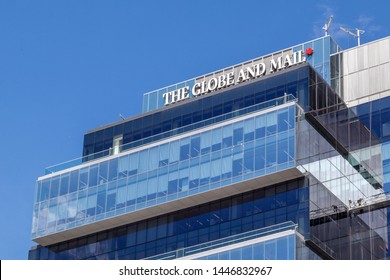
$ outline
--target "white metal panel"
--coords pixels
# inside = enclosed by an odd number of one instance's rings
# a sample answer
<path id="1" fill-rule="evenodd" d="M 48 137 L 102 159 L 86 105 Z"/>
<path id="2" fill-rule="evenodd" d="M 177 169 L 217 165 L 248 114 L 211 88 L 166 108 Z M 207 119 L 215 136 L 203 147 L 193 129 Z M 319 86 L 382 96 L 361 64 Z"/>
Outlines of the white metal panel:
<path id="1" fill-rule="evenodd" d="M 362 98 L 367 95 L 368 92 L 369 94 L 369 90 L 370 80 L 366 78 L 368 76 L 369 70 L 363 70 L 356 73 L 358 74 L 357 81 L 358 87 L 357 92 L 357 96 L 358 98 Z"/>
<path id="2" fill-rule="evenodd" d="M 365 69 L 369 67 L 369 46 L 362 46 L 362 47 L 357 49 L 357 53 L 358 57 L 357 56 L 358 66 L 358 70 Z"/>
<path id="3" fill-rule="evenodd" d="M 368 77 L 370 85 L 369 91 L 367 94 L 371 95 L 377 93 L 388 90 L 390 89 L 389 73 L 390 67 L 389 63 L 385 64 L 379 65 L 378 66 L 370 68 L 369 70 Z"/>
<path id="4" fill-rule="evenodd" d="M 360 103 L 361 105 L 362 101 L 375 100 L 389 95 L 390 87 L 390 37 L 373 42 L 342 52 L 343 60 L 342 66 L 343 70 L 342 83 L 341 87 L 343 91 L 345 101 L 351 103 L 348 105 Z"/>

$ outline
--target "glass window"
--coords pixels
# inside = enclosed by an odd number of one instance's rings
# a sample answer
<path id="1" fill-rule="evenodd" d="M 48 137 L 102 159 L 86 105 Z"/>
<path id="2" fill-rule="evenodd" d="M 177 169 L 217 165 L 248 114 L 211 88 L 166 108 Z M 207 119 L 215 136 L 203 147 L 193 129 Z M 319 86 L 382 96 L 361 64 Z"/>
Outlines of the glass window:
<path id="1" fill-rule="evenodd" d="M 243 174 L 242 173 L 242 155 L 240 154 L 238 154 L 233 156 L 232 168 L 233 174 L 232 173 L 233 177 Z"/>
<path id="2" fill-rule="evenodd" d="M 166 166 L 169 162 L 168 157 L 169 159 L 169 143 L 167 143 L 160 146 L 160 151 L 159 166 Z"/>
<path id="3" fill-rule="evenodd" d="M 60 197 L 58 201 L 58 218 L 57 225 L 65 224 L 67 219 L 68 209 L 68 207 L 67 202 L 68 204 L 67 197 L 65 196 L 61 197 Z"/>
<path id="4" fill-rule="evenodd" d="M 291 260 L 295 259 L 296 258 L 295 255 L 296 241 L 295 243 L 296 236 L 294 235 L 289 235 L 288 238 L 288 254 L 287 258 Z"/>
<path id="5" fill-rule="evenodd" d="M 156 177 L 151 177 L 153 178 L 149 178 L 148 183 L 148 195 L 147 199 L 149 200 L 151 199 L 155 199 L 157 195 L 157 186 L 158 178 Z"/>
<path id="6" fill-rule="evenodd" d="M 88 189 L 87 204 L 87 211 L 86 216 L 88 217 L 90 216 L 94 216 L 96 212 L 97 200 L 97 188 L 90 188 Z"/>
<path id="7" fill-rule="evenodd" d="M 216 182 L 220 180 L 221 168 L 221 161 L 220 159 L 216 159 L 211 162 L 211 182 Z"/>
<path id="8" fill-rule="evenodd" d="M 146 112 L 149 110 L 148 102 L 148 98 L 149 96 L 148 94 L 144 94 L 146 95 L 143 95 L 143 110 L 141 111 Z"/>
<path id="9" fill-rule="evenodd" d="M 288 140 L 289 142 L 289 150 L 288 148 L 289 155 L 288 153 L 289 157 L 289 161 L 294 160 L 295 158 L 295 139 L 294 135 L 290 135 Z"/>
<path id="10" fill-rule="evenodd" d="M 275 111 L 273 112 L 267 113 L 266 117 L 266 121 L 267 125 L 266 130 L 267 135 L 272 135 L 276 133 L 277 131 L 277 112 Z"/>
<path id="11" fill-rule="evenodd" d="M 90 166 L 89 171 L 89 186 L 96 186 L 98 182 L 98 166 L 97 164 L 95 165 Z"/>
<path id="12" fill-rule="evenodd" d="M 118 179 L 124 178 L 128 176 L 129 166 L 129 155 L 118 158 Z"/>
<path id="13" fill-rule="evenodd" d="M 196 157 L 200 155 L 200 149 L 201 151 L 200 144 L 200 137 L 198 136 L 194 137 L 192 137 L 191 142 L 191 154 L 190 152 L 191 157 Z"/>
<path id="14" fill-rule="evenodd" d="M 211 149 L 211 145 L 212 131 L 208 131 L 201 134 L 201 142 L 200 144 L 201 152 L 202 156 L 204 154 L 210 153 Z"/>
<path id="15" fill-rule="evenodd" d="M 162 89 L 164 90 L 160 90 L 158 93 L 158 97 L 157 95 L 158 99 L 157 101 L 158 105 L 158 108 L 160 108 L 164 106 L 165 102 L 165 97 L 164 99 L 163 94 L 167 92 L 167 89 Z"/>
<path id="16" fill-rule="evenodd" d="M 217 128 L 212 131 L 212 151 L 216 151 L 221 149 L 222 130 L 221 128 Z"/>
<path id="17" fill-rule="evenodd" d="M 146 178 L 144 179 L 140 179 L 139 177 L 140 180 L 138 181 L 137 188 L 137 193 L 136 198 L 137 196 L 137 201 L 135 202 L 139 203 L 144 202 L 147 198 L 147 182 Z"/>
<path id="18" fill-rule="evenodd" d="M 323 40 L 321 39 L 319 40 L 314 41 L 314 52 L 313 56 L 314 56 L 315 60 L 314 62 L 316 66 L 322 64 L 323 64 L 324 59 L 323 56 L 324 55 L 323 50 Z"/>
<path id="19" fill-rule="evenodd" d="M 278 132 L 282 132 L 288 129 L 289 129 L 288 118 L 288 108 L 283 108 L 285 109 L 278 110 L 277 119 L 278 117 L 277 123 L 278 121 Z"/>
<path id="20" fill-rule="evenodd" d="M 265 241 L 265 259 L 268 260 L 275 260 L 276 258 L 276 242 L 275 240 Z"/>
<path id="21" fill-rule="evenodd" d="M 170 143 L 170 150 L 169 163 L 171 164 L 176 162 L 179 161 L 180 151 L 180 142 L 177 140 Z"/>
<path id="22" fill-rule="evenodd" d="M 210 165 L 211 165 L 209 161 L 202 163 L 201 166 L 200 183 L 200 185 L 204 185 L 209 183 L 210 177 Z"/>
<path id="23" fill-rule="evenodd" d="M 69 173 L 66 173 L 61 175 L 60 186 L 60 195 L 64 195 L 68 193 L 69 183 Z"/>
<path id="24" fill-rule="evenodd" d="M 255 119 L 255 135 L 256 139 L 262 138 L 265 137 L 265 133 L 266 119 L 264 115 L 260 116 L 257 116 Z"/>
<path id="25" fill-rule="evenodd" d="M 231 250 L 230 253 L 230 260 L 240 260 L 242 259 L 241 254 L 241 248 L 236 248 L 238 249 Z"/>
<path id="26" fill-rule="evenodd" d="M 149 160 L 149 170 L 153 170 L 159 167 L 160 158 L 159 157 L 159 146 L 155 146 L 157 147 L 152 147 L 150 150 L 149 157 L 148 162 Z"/>
<path id="27" fill-rule="evenodd" d="M 177 192 L 178 190 L 178 171 L 174 171 L 169 174 L 168 189 L 168 194 L 172 194 Z"/>
<path id="28" fill-rule="evenodd" d="M 243 122 L 238 123 L 234 124 L 233 137 L 233 146 L 241 144 L 243 141 Z"/>
<path id="29" fill-rule="evenodd" d="M 88 182 L 89 168 L 87 167 L 80 170 L 79 181 L 78 186 L 79 184 L 79 190 L 83 190 L 83 189 L 87 188 L 88 184 Z"/>
<path id="30" fill-rule="evenodd" d="M 149 151 L 147 148 L 146 150 L 140 151 L 139 154 L 139 163 L 138 172 L 141 173 L 146 172 L 148 169 L 148 159 Z"/>
<path id="31" fill-rule="evenodd" d="M 128 178 L 127 185 L 127 201 L 126 205 L 129 206 L 134 205 L 136 201 L 137 195 L 137 181 L 136 183 L 137 176 L 133 176 L 133 177 Z"/>
<path id="32" fill-rule="evenodd" d="M 254 153 L 254 142 L 249 142 L 251 143 L 246 143 L 244 151 L 243 172 L 244 174 L 248 172 L 252 172 L 254 169 L 254 160 L 255 162 Z"/>
<path id="33" fill-rule="evenodd" d="M 87 206 L 87 190 L 79 192 L 79 194 L 77 204 L 77 211 L 76 218 L 77 220 L 81 220 L 81 219 L 85 218 L 86 214 Z"/>
<path id="34" fill-rule="evenodd" d="M 51 178 L 50 194 L 50 198 L 53 198 L 58 196 L 59 195 L 59 191 L 60 177 L 58 176 Z"/>
<path id="35" fill-rule="evenodd" d="M 255 170 L 260 170 L 265 168 L 265 140 L 264 138 L 255 141 Z"/>
<path id="36" fill-rule="evenodd" d="M 68 196 L 68 207 L 67 223 L 69 223 L 75 221 L 76 216 L 77 212 L 77 198 L 76 193 L 73 193 Z"/>
<path id="37" fill-rule="evenodd" d="M 97 201 L 96 214 L 100 214 L 105 212 L 106 210 L 106 184 L 104 184 L 98 187 Z"/>
<path id="38" fill-rule="evenodd" d="M 69 193 L 70 193 L 74 192 L 78 190 L 79 174 L 79 170 L 75 170 L 70 173 L 70 182 Z"/>
<path id="39" fill-rule="evenodd" d="M 265 258 L 264 247 L 264 243 L 262 242 L 253 245 L 253 259 L 256 260 L 264 260 Z"/>
<path id="40" fill-rule="evenodd" d="M 109 161 L 109 175 L 108 180 L 110 181 L 117 180 L 118 170 L 118 159 L 116 158 Z"/>
<path id="41" fill-rule="evenodd" d="M 278 134 L 277 153 L 277 160 L 278 164 L 281 164 L 286 162 L 289 160 L 288 145 L 288 141 L 287 136 L 288 136 L 287 132 L 282 133 Z"/>
<path id="42" fill-rule="evenodd" d="M 266 137 L 266 167 L 271 167 L 275 165 L 276 165 L 276 156 L 277 152 L 276 145 L 276 136 Z"/>
<path id="43" fill-rule="evenodd" d="M 138 173 L 138 157 L 139 153 L 132 153 L 134 154 L 130 154 L 129 159 L 129 176 L 134 175 Z"/>
<path id="44" fill-rule="evenodd" d="M 288 237 L 281 237 L 276 240 L 277 244 L 276 246 L 277 248 L 277 254 L 276 259 L 281 260 L 285 260 L 289 259 L 288 256 Z"/>
<path id="45" fill-rule="evenodd" d="M 244 127 L 244 142 L 254 141 L 254 127 L 255 119 L 253 118 L 249 118 L 251 119 L 245 120 Z"/>
<path id="46" fill-rule="evenodd" d="M 158 178 L 158 197 L 166 196 L 168 192 L 168 175 L 166 174 L 162 175 L 161 174 Z"/>
<path id="47" fill-rule="evenodd" d="M 158 92 L 153 92 L 149 94 L 149 111 L 154 110 L 158 108 L 157 105 L 157 96 Z"/>
<path id="48" fill-rule="evenodd" d="M 49 199 L 50 191 L 50 179 L 45 179 L 47 180 L 42 181 L 42 186 L 40 198 L 40 201 L 48 200 Z"/>
<path id="49" fill-rule="evenodd" d="M 190 149 L 189 138 L 185 138 L 181 140 L 180 145 L 180 159 L 181 161 L 189 159 L 190 155 Z"/>
<path id="50" fill-rule="evenodd" d="M 232 125 L 228 125 L 223 127 L 223 131 L 222 148 L 224 149 L 232 146 L 233 144 L 233 127 Z M 221 135 L 215 135 L 214 136 L 219 138 L 217 139 L 221 139 Z"/>
<path id="51" fill-rule="evenodd" d="M 200 166 L 198 165 L 194 165 L 196 166 L 191 166 L 190 173 L 190 178 L 189 176 L 190 183 L 189 181 L 190 186 L 190 190 L 191 188 L 195 188 L 199 186 L 200 170 Z"/>
<path id="52" fill-rule="evenodd" d="M 113 182 L 108 184 L 107 196 L 106 209 L 107 212 L 114 210 L 115 210 L 116 206 L 116 182 Z"/>
<path id="53" fill-rule="evenodd" d="M 254 245 L 252 245 L 248 246 L 242 247 L 242 255 L 241 259 L 244 260 L 252 260 L 253 258 L 252 252 L 253 246 Z"/>
<path id="54" fill-rule="evenodd" d="M 106 160 L 105 162 L 101 162 L 99 165 L 99 184 L 103 184 L 107 182 L 108 176 L 108 163 Z"/>
<path id="55" fill-rule="evenodd" d="M 229 260 L 230 258 L 230 253 L 229 251 L 225 251 L 225 252 L 218 253 L 218 258 L 216 259 L 223 260 Z M 214 259 L 213 255 L 217 255 L 215 254 L 211 255 L 210 255 L 208 259 Z"/>

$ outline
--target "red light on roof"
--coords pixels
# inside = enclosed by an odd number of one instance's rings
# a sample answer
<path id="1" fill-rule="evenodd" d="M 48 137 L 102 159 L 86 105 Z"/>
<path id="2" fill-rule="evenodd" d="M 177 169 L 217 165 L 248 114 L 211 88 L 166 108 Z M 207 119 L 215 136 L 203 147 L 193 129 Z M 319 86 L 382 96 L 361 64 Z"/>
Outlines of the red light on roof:
<path id="1" fill-rule="evenodd" d="M 313 53 L 314 52 L 312 48 L 308 48 L 308 50 L 307 48 L 305 52 L 307 56 L 311 56 Z"/>

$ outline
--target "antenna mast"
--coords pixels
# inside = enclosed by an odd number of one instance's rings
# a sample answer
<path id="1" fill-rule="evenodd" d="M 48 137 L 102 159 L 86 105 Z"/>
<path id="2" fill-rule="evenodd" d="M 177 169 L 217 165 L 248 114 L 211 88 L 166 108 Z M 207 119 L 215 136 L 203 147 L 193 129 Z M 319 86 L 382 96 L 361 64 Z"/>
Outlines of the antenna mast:
<path id="1" fill-rule="evenodd" d="M 324 31 L 325 29 L 325 36 L 328 36 L 328 31 L 333 18 L 333 15 L 331 15 L 329 19 L 328 23 L 326 23 L 322 28 Z"/>
<path id="2" fill-rule="evenodd" d="M 357 28 L 355 28 L 356 30 L 356 34 L 347 29 L 343 27 L 340 27 L 341 30 L 356 38 L 357 38 L 358 44 L 359 47 L 360 45 L 360 35 L 364 34 L 366 32 L 363 30 L 361 30 Z"/>

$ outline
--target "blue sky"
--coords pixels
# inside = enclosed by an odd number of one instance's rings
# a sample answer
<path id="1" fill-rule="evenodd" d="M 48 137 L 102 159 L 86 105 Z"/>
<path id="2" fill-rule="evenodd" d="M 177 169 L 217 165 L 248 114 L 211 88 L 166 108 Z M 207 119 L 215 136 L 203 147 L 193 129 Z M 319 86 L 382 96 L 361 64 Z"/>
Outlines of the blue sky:
<path id="1" fill-rule="evenodd" d="M 83 136 L 88 130 L 119 120 L 118 114 L 128 117 L 141 113 L 143 93 L 304 42 L 323 35 L 322 27 L 331 15 L 335 16 L 329 32 L 344 49 L 355 46 L 356 40 L 339 30 L 340 25 L 352 29 L 357 27 L 366 31 L 360 40 L 364 43 L 390 35 L 390 4 L 385 1 L 228 1 L 168 1 L 48 0 L 0 0 L 0 230 L 0 259 L 26 259 L 30 247 L 34 244 L 30 239 L 35 180 L 44 173 L 45 167 L 81 156 Z"/>

